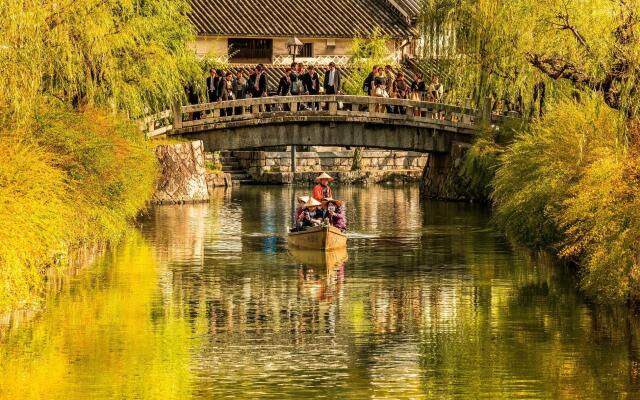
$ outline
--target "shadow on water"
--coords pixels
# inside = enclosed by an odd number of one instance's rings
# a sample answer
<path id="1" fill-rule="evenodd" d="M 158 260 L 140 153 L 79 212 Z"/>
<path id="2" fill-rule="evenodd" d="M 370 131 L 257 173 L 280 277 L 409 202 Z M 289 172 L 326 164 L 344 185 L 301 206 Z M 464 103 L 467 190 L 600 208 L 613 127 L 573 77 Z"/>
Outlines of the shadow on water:
<path id="1" fill-rule="evenodd" d="M 593 307 L 576 291 L 574 276 L 548 256 L 515 249 L 489 226 L 490 212 L 481 206 L 422 201 L 416 186 L 395 187 L 337 187 L 338 196 L 346 201 L 350 240 L 347 252 L 330 254 L 289 251 L 286 234 L 291 218 L 291 196 L 305 192 L 305 188 L 275 187 L 248 187 L 216 192 L 211 204 L 155 207 L 139 232 L 78 276 L 67 278 L 48 299 L 45 313 L 10 330 L 0 340 L 0 398 L 294 398 L 323 396 L 330 398 L 451 398 L 484 396 L 490 398 L 583 398 L 638 397 L 639 320 L 623 308 Z"/>

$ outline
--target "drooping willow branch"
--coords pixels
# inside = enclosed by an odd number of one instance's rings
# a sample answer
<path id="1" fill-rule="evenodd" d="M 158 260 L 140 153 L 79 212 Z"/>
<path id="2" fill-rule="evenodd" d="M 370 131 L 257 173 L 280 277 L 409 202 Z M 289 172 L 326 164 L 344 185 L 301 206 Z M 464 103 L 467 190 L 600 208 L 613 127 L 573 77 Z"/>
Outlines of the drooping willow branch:
<path id="1" fill-rule="evenodd" d="M 628 0 L 618 0 L 621 16 L 620 23 L 613 32 L 615 44 L 610 65 L 601 78 L 597 78 L 586 72 L 584 66 L 578 65 L 574 62 L 556 54 L 544 54 L 527 52 L 523 55 L 531 65 L 554 80 L 565 79 L 580 87 L 586 86 L 591 89 L 602 93 L 606 103 L 613 109 L 622 109 L 625 105 L 621 102 L 620 88 L 630 82 L 638 81 L 640 72 L 636 69 L 635 64 L 629 58 L 632 53 L 628 51 L 629 47 L 638 44 L 638 38 L 636 34 L 636 29 L 640 19 L 634 6 L 628 3 Z M 570 30 L 579 44 L 588 50 L 588 45 L 576 27 L 571 24 L 567 8 L 555 17 L 562 22 L 552 24 L 563 30 Z M 635 111 L 627 109 L 627 114 Z"/>

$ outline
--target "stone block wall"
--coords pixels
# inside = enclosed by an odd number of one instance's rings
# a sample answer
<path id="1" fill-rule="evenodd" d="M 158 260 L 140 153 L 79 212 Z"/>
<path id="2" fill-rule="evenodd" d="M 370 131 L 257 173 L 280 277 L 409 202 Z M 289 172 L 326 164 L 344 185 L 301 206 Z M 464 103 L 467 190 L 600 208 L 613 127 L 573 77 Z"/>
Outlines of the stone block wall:
<path id="1" fill-rule="evenodd" d="M 162 174 L 156 186 L 156 190 L 152 202 L 158 204 L 177 204 L 189 202 L 205 202 L 209 200 L 209 195 L 206 178 L 204 147 L 202 141 L 191 142 L 157 146 L 155 152 L 162 169 Z"/>
<path id="2" fill-rule="evenodd" d="M 421 153 L 402 151 L 376 150 L 363 150 L 361 162 L 362 171 L 395 172 L 399 173 L 404 172 L 410 173 L 417 170 L 420 174 L 427 163 L 428 155 Z M 339 150 L 337 151 L 320 151 L 298 152 L 296 160 L 297 168 L 298 174 L 315 173 L 322 171 L 341 172 L 350 172 L 352 167 L 354 150 Z M 260 176 L 266 173 L 285 174 L 291 172 L 291 152 L 241 151 L 234 153 L 243 168 L 255 179 L 259 181 Z"/>

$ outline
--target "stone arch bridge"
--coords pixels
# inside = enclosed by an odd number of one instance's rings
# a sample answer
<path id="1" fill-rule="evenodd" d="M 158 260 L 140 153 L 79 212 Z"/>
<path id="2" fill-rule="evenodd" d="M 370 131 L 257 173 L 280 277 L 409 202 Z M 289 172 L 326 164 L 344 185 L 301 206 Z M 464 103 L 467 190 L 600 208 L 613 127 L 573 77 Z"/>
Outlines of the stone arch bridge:
<path id="1" fill-rule="evenodd" d="M 436 197 L 445 197 L 446 187 L 455 153 L 469 146 L 475 139 L 482 126 L 504 123 L 505 117 L 490 114 L 488 103 L 483 113 L 471 108 L 413 100 L 363 96 L 333 95 L 305 96 L 266 97 L 184 106 L 145 119 L 148 136 L 163 134 L 195 140 L 202 140 L 206 151 L 231 150 L 246 150 L 280 146 L 304 145 L 364 147 L 421 152 L 431 154 L 422 177 L 429 196 Z"/>

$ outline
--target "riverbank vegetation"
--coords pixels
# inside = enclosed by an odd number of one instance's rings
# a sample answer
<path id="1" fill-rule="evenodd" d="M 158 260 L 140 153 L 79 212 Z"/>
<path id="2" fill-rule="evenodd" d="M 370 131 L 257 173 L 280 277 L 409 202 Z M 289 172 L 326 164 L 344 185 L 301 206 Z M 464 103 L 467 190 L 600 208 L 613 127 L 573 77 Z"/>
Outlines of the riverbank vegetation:
<path id="1" fill-rule="evenodd" d="M 140 2 L 108 1 L 55 3 L 39 0 L 12 0 L 0 3 L 0 14 L 5 22 L 0 27 L 0 148 L 0 281 L 0 312 L 17 307 L 36 304 L 43 287 L 44 277 L 51 267 L 65 267 L 74 249 L 105 244 L 118 240 L 152 193 L 157 172 L 155 157 L 135 121 L 143 115 L 164 109 L 183 96 L 183 80 L 200 73 L 198 62 L 187 45 L 194 37 L 187 15 L 187 1 L 159 0 Z"/>
<path id="2" fill-rule="evenodd" d="M 533 248 L 551 249 L 562 258 L 580 264 L 581 286 L 595 301 L 610 303 L 640 300 L 640 203 L 639 155 L 640 143 L 639 118 L 640 52 L 640 4 L 637 0 L 599 1 L 581 3 L 564 0 L 503 2 L 492 0 L 429 0 L 424 3 L 420 19 L 424 44 L 419 67 L 442 76 L 449 87 L 448 102 L 469 102 L 481 108 L 486 97 L 491 97 L 494 111 L 515 111 L 523 119 L 523 126 L 507 133 L 488 127 L 486 132 L 469 151 L 462 172 L 473 192 L 493 201 L 496 223 L 513 239 Z"/>

